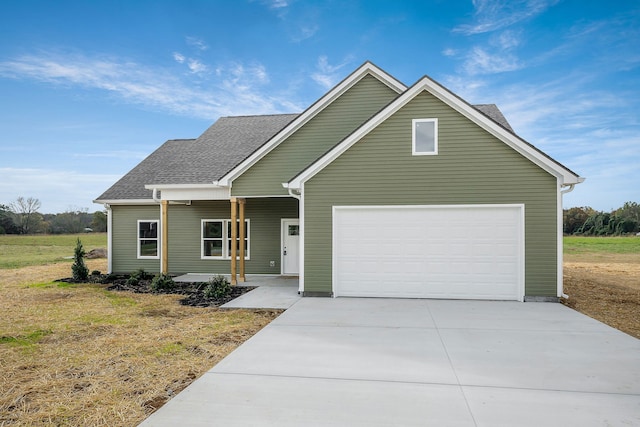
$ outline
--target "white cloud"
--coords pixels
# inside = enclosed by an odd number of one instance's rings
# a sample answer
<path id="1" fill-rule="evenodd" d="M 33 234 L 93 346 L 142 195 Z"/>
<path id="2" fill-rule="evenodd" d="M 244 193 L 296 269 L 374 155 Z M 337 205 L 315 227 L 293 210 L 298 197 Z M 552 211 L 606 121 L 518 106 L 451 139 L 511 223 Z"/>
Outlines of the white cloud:
<path id="1" fill-rule="evenodd" d="M 557 3 L 560 0 L 473 0 L 473 4 L 475 9 L 475 22 L 471 24 L 465 24 L 457 27 L 452 31 L 470 35 L 484 33 L 498 30 L 532 18 L 542 13 Z"/>
<path id="2" fill-rule="evenodd" d="M 503 72 L 514 71 L 520 69 L 522 65 L 516 56 L 510 53 L 503 52 L 491 53 L 481 47 L 476 46 L 468 53 L 463 68 L 466 74 L 471 75 L 499 73 Z"/>
<path id="3" fill-rule="evenodd" d="M 337 65 L 330 65 L 327 56 L 320 56 L 317 65 L 317 71 L 311 75 L 312 79 L 326 89 L 331 88 L 340 81 L 343 76 L 339 71 L 351 61 L 350 56 L 341 63 Z"/>
<path id="4" fill-rule="evenodd" d="M 185 56 L 178 52 L 174 52 L 173 55 L 174 60 L 179 63 L 181 64 L 185 62 L 186 58 Z"/>
<path id="5" fill-rule="evenodd" d="M 208 46 L 205 41 L 197 37 L 187 36 L 185 39 L 186 43 L 190 46 L 195 48 L 201 51 L 204 51 L 208 49 Z"/>
<path id="6" fill-rule="evenodd" d="M 267 2 L 268 6 L 273 9 L 280 9 L 289 6 L 289 1 L 287 0 L 271 0 Z"/>
<path id="7" fill-rule="evenodd" d="M 457 50 L 451 48 L 447 48 L 442 51 L 442 53 L 443 55 L 449 57 L 453 57 L 457 55 Z"/>
<path id="8" fill-rule="evenodd" d="M 49 84 L 67 86 L 71 88 L 100 89 L 125 101 L 153 109 L 159 109 L 176 114 L 208 119 L 213 119 L 221 115 L 246 114 L 265 114 L 291 112 L 290 105 L 297 104 L 294 100 L 270 94 L 268 88 L 263 87 L 271 81 L 264 65 L 235 63 L 217 66 L 215 74 L 205 76 L 206 81 L 192 82 L 185 76 L 171 74 L 168 69 L 153 68 L 118 58 L 89 57 L 81 55 L 44 54 L 26 55 L 0 62 L 0 76 L 23 80 L 33 80 Z M 206 69 L 203 63 L 188 61 L 192 73 L 201 73 Z"/>
<path id="9" fill-rule="evenodd" d="M 208 67 L 198 60 L 194 59 L 189 59 L 188 62 L 188 67 L 192 73 L 202 73 L 207 71 Z"/>

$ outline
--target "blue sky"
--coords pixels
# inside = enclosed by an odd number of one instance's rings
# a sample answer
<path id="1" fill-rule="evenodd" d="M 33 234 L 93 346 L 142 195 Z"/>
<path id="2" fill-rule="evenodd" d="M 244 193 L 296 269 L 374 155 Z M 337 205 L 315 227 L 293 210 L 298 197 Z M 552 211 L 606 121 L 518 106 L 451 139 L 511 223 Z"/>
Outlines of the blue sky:
<path id="1" fill-rule="evenodd" d="M 90 202 L 167 139 L 197 137 L 220 116 L 300 112 L 368 59 L 409 86 L 426 74 L 472 103 L 496 103 L 519 135 L 588 180 L 565 196 L 565 207 L 588 206 L 607 211 L 640 199 L 640 3 L 635 0 L 462 0 L 384 1 L 370 0 L 324 1 L 283 0 L 183 1 L 66 1 L 4 0 L 0 5 L 0 204 L 7 204 L 21 196 L 41 199 L 41 213 L 53 213 L 85 208 L 91 212 L 102 208 Z"/>

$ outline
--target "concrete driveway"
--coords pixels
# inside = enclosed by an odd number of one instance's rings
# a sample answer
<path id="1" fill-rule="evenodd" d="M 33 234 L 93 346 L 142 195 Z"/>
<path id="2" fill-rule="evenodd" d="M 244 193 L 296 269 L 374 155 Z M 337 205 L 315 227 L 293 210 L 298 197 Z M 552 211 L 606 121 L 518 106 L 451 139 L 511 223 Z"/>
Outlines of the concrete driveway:
<path id="1" fill-rule="evenodd" d="M 557 303 L 534 303 L 475 301 L 326 298 L 303 298 L 145 421 L 143 426 L 328 426 L 640 426 L 640 341 Z"/>

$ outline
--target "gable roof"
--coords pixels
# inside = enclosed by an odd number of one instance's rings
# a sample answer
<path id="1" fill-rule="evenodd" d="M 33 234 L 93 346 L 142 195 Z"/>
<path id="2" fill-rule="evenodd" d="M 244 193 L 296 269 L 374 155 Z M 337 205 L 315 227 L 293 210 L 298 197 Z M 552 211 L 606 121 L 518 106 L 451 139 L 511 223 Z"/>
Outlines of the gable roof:
<path id="1" fill-rule="evenodd" d="M 438 83 L 427 76 L 425 76 L 417 82 L 368 121 L 311 165 L 294 177 L 287 183 L 281 185 L 292 190 L 300 190 L 303 183 L 315 175 L 363 137 L 399 110 L 424 90 L 433 95 L 452 108 L 460 113 L 534 163 L 549 173 L 559 178 L 562 185 L 568 185 L 580 183 L 585 180 L 535 147 L 515 134 L 500 111 L 493 104 L 473 106 Z M 500 121 L 504 121 L 505 125 Z"/>
<path id="2" fill-rule="evenodd" d="M 221 178 L 216 184 L 223 186 L 229 186 L 233 180 L 239 176 L 247 170 L 263 157 L 303 126 L 324 109 L 366 76 L 371 75 L 392 89 L 399 94 L 405 91 L 407 86 L 369 61 L 366 62 L 335 86 L 296 118 L 273 137 Z"/>
<path id="3" fill-rule="evenodd" d="M 298 114 L 275 115 L 223 117 L 218 120 L 196 139 L 180 139 L 167 141 L 99 197 L 96 201 L 131 200 L 152 199 L 152 190 L 145 189 L 145 185 L 178 184 L 211 184 L 229 171 L 267 141 L 276 133 L 298 116 Z"/>

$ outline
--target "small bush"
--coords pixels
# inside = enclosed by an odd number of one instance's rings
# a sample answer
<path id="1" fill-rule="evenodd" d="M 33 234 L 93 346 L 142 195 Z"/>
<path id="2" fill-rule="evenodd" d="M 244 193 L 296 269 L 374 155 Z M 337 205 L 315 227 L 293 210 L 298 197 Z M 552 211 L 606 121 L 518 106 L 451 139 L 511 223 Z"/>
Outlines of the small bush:
<path id="1" fill-rule="evenodd" d="M 153 274 L 147 272 L 143 269 L 141 268 L 132 273 L 131 273 L 130 277 L 134 277 L 138 280 L 146 280 L 154 278 Z"/>
<path id="2" fill-rule="evenodd" d="M 78 237 L 74 253 L 74 262 L 72 266 L 72 276 L 74 280 L 79 281 L 85 281 L 88 279 L 89 271 L 84 261 L 84 257 L 85 253 L 83 246 L 80 239 Z"/>
<path id="3" fill-rule="evenodd" d="M 150 287 L 153 292 L 170 292 L 175 290 L 177 286 L 175 282 L 172 277 L 167 274 L 161 274 L 154 277 L 151 283 Z"/>
<path id="4" fill-rule="evenodd" d="M 228 280 L 223 276 L 219 275 L 212 278 L 208 283 L 204 290 L 204 296 L 208 298 L 216 299 L 220 299 L 226 297 L 231 293 L 232 288 Z"/>
<path id="5" fill-rule="evenodd" d="M 97 270 L 93 270 L 91 273 L 92 276 L 99 276 L 101 275 L 101 271 Z"/>

